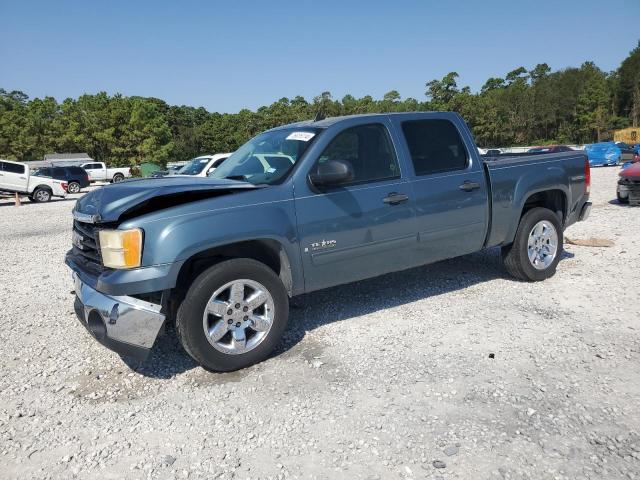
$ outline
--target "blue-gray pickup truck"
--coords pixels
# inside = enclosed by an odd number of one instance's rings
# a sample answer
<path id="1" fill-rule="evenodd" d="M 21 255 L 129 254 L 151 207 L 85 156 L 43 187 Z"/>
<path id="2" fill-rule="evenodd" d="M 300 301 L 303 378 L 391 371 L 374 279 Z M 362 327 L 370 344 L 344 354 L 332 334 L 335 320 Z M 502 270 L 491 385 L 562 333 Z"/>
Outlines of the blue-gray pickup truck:
<path id="1" fill-rule="evenodd" d="M 183 347 L 201 366 L 214 371 L 234 371 L 265 359 L 277 345 L 288 322 L 289 297 L 499 246 L 507 273 L 522 281 L 541 281 L 554 274 L 562 252 L 564 229 L 589 215 L 590 170 L 587 157 L 579 152 L 482 159 L 467 126 L 458 114 L 431 112 L 348 116 L 290 124 L 261 133 L 242 146 L 207 178 L 164 178 L 133 180 L 105 186 L 79 198 L 73 212 L 73 246 L 65 258 L 75 281 L 75 310 L 81 322 L 100 343 L 123 355 L 146 358 L 163 326 L 172 323 Z"/>

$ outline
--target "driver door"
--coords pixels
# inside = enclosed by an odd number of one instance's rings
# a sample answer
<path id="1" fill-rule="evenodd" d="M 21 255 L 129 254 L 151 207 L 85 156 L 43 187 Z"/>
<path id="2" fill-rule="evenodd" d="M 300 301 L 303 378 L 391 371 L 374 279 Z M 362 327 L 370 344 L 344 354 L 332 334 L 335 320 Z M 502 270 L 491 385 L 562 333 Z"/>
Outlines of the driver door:
<path id="1" fill-rule="evenodd" d="M 358 280 L 405 268 L 411 264 L 411 254 L 417 240 L 416 234 L 413 230 L 410 187 L 402 177 L 397 155 L 387 125 L 380 123 L 369 123 L 348 128 L 337 133 L 317 159 L 312 170 L 319 164 L 331 160 L 347 161 L 353 166 L 354 177 L 352 182 L 318 189 L 308 183 L 296 185 L 295 202 L 306 292 Z"/>

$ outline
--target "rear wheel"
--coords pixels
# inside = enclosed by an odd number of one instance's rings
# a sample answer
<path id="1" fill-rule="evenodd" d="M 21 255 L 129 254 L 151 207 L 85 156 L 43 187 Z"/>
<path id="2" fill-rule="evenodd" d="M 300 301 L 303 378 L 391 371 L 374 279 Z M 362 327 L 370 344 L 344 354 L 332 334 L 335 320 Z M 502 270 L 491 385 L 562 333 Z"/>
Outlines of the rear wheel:
<path id="1" fill-rule="evenodd" d="M 231 371 L 243 368 L 264 360 L 273 350 L 279 341 L 288 321 L 288 297 L 284 286 L 277 275 L 266 265 L 251 259 L 232 259 L 212 266 L 197 277 L 189 289 L 177 312 L 176 329 L 179 338 L 187 353 L 206 369 L 217 371 Z"/>
<path id="2" fill-rule="evenodd" d="M 48 190 L 44 188 L 37 188 L 33 193 L 31 197 L 30 197 L 34 202 L 39 203 L 45 203 L 50 201 L 51 199 L 51 192 Z"/>
<path id="3" fill-rule="evenodd" d="M 530 210 L 521 218 L 513 244 L 502 248 L 502 257 L 506 269 L 513 277 L 526 281 L 541 281 L 554 275 L 563 247 L 563 234 L 560 222 L 556 214 L 549 209 L 538 207 Z"/>
<path id="4" fill-rule="evenodd" d="M 120 173 L 116 173 L 113 177 L 112 182 L 114 183 L 118 183 L 124 180 L 124 175 Z"/>
<path id="5" fill-rule="evenodd" d="M 79 193 L 81 189 L 80 184 L 77 182 L 70 182 L 68 185 L 68 190 L 67 188 L 68 193 L 73 194 Z"/>

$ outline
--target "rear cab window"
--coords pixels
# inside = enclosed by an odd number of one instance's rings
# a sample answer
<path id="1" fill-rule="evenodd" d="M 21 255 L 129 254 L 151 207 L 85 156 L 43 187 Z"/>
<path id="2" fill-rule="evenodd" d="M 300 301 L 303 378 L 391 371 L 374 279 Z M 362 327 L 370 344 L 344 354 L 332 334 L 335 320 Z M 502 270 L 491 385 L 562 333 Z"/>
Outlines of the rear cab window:
<path id="1" fill-rule="evenodd" d="M 2 170 L 5 172 L 17 174 L 24 174 L 25 172 L 25 166 L 23 165 L 7 162 L 2 162 Z"/>
<path id="2" fill-rule="evenodd" d="M 420 176 L 465 169 L 469 164 L 469 154 L 456 126 L 451 121 L 442 119 L 425 119 L 423 120 L 410 120 L 402 122 L 402 129 L 410 154 L 416 176 Z"/>

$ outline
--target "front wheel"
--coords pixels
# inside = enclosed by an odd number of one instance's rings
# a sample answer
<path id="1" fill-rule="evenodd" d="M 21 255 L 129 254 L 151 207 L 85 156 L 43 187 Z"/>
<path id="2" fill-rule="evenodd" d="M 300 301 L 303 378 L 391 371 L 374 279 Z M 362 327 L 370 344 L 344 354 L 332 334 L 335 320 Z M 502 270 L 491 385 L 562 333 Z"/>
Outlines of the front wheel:
<path id="1" fill-rule="evenodd" d="M 288 296 L 283 284 L 275 272 L 265 265 L 252 259 L 232 259 L 212 266 L 197 277 L 191 286 L 177 312 L 176 329 L 179 339 L 187 353 L 203 367 L 213 371 L 232 371 L 247 367 L 266 359 L 278 343 L 286 327 L 288 319 Z"/>
<path id="2" fill-rule="evenodd" d="M 539 281 L 547 279 L 554 275 L 563 249 L 563 234 L 560 222 L 557 215 L 549 209 L 538 207 L 530 210 L 521 218 L 513 244 L 502 248 L 502 257 L 506 270 L 515 278 L 526 281 Z"/>

